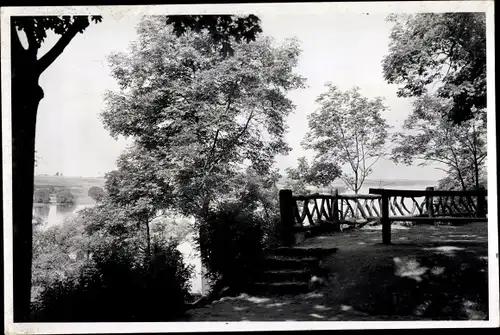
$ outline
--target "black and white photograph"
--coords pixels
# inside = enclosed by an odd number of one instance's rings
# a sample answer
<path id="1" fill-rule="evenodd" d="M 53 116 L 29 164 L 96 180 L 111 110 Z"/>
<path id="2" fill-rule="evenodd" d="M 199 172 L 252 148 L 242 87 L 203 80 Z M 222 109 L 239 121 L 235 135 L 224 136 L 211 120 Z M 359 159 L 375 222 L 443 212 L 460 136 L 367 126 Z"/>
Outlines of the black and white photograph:
<path id="1" fill-rule="evenodd" d="M 8 334 L 336 329 L 499 327 L 498 237 L 496 159 L 493 1 L 242 3 L 227 4 L 67 7 L 1 7 L 1 41 L 5 329 Z"/>

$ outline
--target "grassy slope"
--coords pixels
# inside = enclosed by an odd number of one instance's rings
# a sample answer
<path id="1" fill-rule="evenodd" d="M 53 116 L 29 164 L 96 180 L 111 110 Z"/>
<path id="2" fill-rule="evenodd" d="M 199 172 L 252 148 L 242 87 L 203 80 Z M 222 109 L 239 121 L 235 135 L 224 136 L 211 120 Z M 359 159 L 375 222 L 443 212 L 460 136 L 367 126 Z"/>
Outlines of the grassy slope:
<path id="1" fill-rule="evenodd" d="M 88 190 L 93 186 L 104 187 L 104 178 L 92 177 L 76 177 L 54 176 L 35 176 L 35 189 L 39 188 L 43 188 L 52 186 L 57 187 L 65 187 L 69 188 L 75 197 L 76 200 L 76 204 L 90 204 L 94 202 L 88 195 Z"/>

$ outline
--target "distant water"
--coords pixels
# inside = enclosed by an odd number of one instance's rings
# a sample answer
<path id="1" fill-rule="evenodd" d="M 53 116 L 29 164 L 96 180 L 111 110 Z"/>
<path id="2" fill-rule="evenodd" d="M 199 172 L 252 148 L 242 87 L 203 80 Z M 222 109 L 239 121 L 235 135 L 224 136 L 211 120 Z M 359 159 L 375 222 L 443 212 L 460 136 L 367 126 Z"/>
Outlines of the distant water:
<path id="1" fill-rule="evenodd" d="M 437 187 L 438 182 L 429 180 L 382 180 L 378 181 L 372 180 L 367 180 L 362 186 L 358 193 L 359 194 L 369 194 L 369 189 L 372 188 L 398 189 L 415 190 L 424 190 L 428 187 Z M 337 188 L 340 194 L 354 194 L 354 192 L 346 187 L 342 184 L 334 184 L 332 188 L 318 189 L 314 190 L 315 192 L 328 194 L 331 189 Z"/>
<path id="2" fill-rule="evenodd" d="M 52 227 L 50 226 L 58 225 L 63 223 L 65 219 L 69 218 L 74 215 L 79 211 L 85 208 L 93 207 L 93 204 L 45 204 L 35 203 L 33 207 L 33 216 L 40 218 L 43 222 L 45 228 Z"/>

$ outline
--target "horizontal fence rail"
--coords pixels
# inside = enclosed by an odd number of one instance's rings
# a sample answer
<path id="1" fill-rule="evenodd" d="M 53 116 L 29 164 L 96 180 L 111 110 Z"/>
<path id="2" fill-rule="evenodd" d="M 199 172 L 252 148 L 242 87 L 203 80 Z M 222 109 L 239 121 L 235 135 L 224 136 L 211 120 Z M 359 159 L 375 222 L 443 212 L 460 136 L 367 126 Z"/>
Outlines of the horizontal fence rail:
<path id="1" fill-rule="evenodd" d="M 452 221 L 477 219 L 486 220 L 486 202 L 487 192 L 484 188 L 470 191 L 455 191 L 435 190 L 431 187 L 423 190 L 369 189 L 370 194 L 356 194 L 352 195 L 338 194 L 337 190 L 331 195 L 314 194 L 308 195 L 293 195 L 291 190 L 279 190 L 283 244 L 293 244 L 293 235 L 299 231 L 309 231 L 324 225 L 330 225 L 333 230 L 340 230 L 341 224 L 354 224 L 360 221 L 380 220 L 385 228 L 383 228 L 383 243 L 390 243 L 390 221 L 411 221 L 415 222 L 424 221 L 431 222 L 440 221 Z"/>

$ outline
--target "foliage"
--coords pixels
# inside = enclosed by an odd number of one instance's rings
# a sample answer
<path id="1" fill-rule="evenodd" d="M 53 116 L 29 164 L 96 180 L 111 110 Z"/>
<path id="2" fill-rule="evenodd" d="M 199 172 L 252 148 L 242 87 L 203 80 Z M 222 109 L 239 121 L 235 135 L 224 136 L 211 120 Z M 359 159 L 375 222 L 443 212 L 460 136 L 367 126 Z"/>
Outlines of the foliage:
<path id="1" fill-rule="evenodd" d="M 474 118 L 463 122 L 459 126 L 441 116 L 451 109 L 450 101 L 426 95 L 419 98 L 414 102 L 414 109 L 403 125 L 404 132 L 398 132 L 393 135 L 393 141 L 396 145 L 392 152 L 393 159 L 396 163 L 403 162 L 408 165 L 412 164 L 414 160 L 421 160 L 420 166 L 432 163 L 444 164 L 443 170 L 448 173 L 451 177 L 456 178 L 456 182 L 463 190 L 473 185 L 477 186 L 484 167 L 484 161 L 487 155 L 486 148 L 486 113 L 476 113 Z"/>
<path id="2" fill-rule="evenodd" d="M 79 275 L 56 281 L 42 291 L 34 306 L 34 321 L 69 322 L 96 322 L 165 321 L 174 320 L 181 316 L 185 309 L 184 302 L 188 297 L 190 269 L 183 264 L 181 255 L 174 243 L 164 245 L 154 245 L 152 257 L 144 262 L 138 262 L 134 254 L 126 249 L 116 249 L 114 245 L 109 245 L 105 249 L 97 250 L 93 253 L 92 262 L 84 267 Z"/>
<path id="3" fill-rule="evenodd" d="M 142 229 L 146 244 L 146 252 L 149 253 L 151 248 L 150 222 L 158 215 L 159 210 L 167 207 L 171 202 L 171 188 L 168 177 L 163 170 L 158 168 L 162 164 L 150 156 L 148 152 L 136 145 L 131 147 L 120 156 L 117 162 L 118 169 L 106 174 L 105 186 L 109 197 L 109 201 L 125 212 L 131 221 L 135 223 L 139 229 Z"/>
<path id="4" fill-rule="evenodd" d="M 263 236 L 262 244 L 264 249 L 273 248 L 280 243 L 279 219 L 280 221 L 279 204 L 279 191 L 277 183 L 281 176 L 277 169 L 266 175 L 261 175 L 250 167 L 243 173 L 238 175 L 234 182 L 234 189 L 236 193 L 233 199 L 249 209 L 259 220 Z"/>
<path id="5" fill-rule="evenodd" d="M 68 188 L 61 188 L 59 189 L 58 189 L 56 194 L 57 202 L 60 203 L 66 203 L 71 204 L 75 202 L 75 200 L 74 196 Z"/>
<path id="6" fill-rule="evenodd" d="M 93 186 L 89 188 L 88 192 L 88 196 L 93 199 L 93 200 L 98 202 L 98 201 L 102 200 L 105 196 L 105 192 L 101 187 L 95 186 Z"/>
<path id="7" fill-rule="evenodd" d="M 461 190 L 465 189 L 469 190 L 474 189 L 477 187 L 482 187 L 487 188 L 487 179 L 486 172 L 484 166 L 482 166 L 479 172 L 479 178 L 477 184 L 474 174 L 474 170 L 468 169 L 462 169 L 459 177 L 457 171 L 452 168 L 448 170 L 447 175 L 443 178 L 439 180 L 437 188 L 444 190 Z M 460 177 L 463 181 L 463 185 L 462 185 Z"/>
<path id="8" fill-rule="evenodd" d="M 323 187 L 329 187 L 334 180 L 341 174 L 341 169 L 337 164 L 324 161 L 313 161 L 312 165 L 309 165 L 305 157 L 300 157 L 296 168 L 290 167 L 286 169 L 287 177 L 285 184 L 285 188 L 292 190 L 293 193 L 300 195 L 306 195 L 310 193 L 308 186 Z M 331 193 L 333 190 L 330 186 Z"/>
<path id="9" fill-rule="evenodd" d="M 139 41 L 132 44 L 129 54 L 113 54 L 110 58 L 112 73 L 120 85 L 119 92 L 108 92 L 106 99 L 107 108 L 101 115 L 105 126 L 113 136 L 131 137 L 150 159 L 156 162 L 155 166 L 171 192 L 169 199 L 174 199 L 172 206 L 187 215 L 198 214 L 202 209 L 206 210 L 211 202 L 227 193 L 232 178 L 240 172 L 244 162 L 249 161 L 260 174 L 266 174 L 272 166 L 275 155 L 287 153 L 289 149 L 283 138 L 286 127 L 285 120 L 294 107 L 285 92 L 303 86 L 303 79 L 292 72 L 297 63 L 300 51 L 294 39 L 277 48 L 269 38 L 259 38 L 252 42 L 236 45 L 234 57 L 225 57 L 212 48 L 212 41 L 208 32 L 187 33 L 178 38 L 157 18 L 149 17 L 140 22 L 138 29 Z M 136 162 L 137 167 L 144 172 L 152 167 Z"/>
<path id="10" fill-rule="evenodd" d="M 37 203 L 50 203 L 50 197 L 51 193 L 52 193 L 50 189 L 46 188 L 39 188 L 34 190 L 34 202 Z"/>
<path id="11" fill-rule="evenodd" d="M 57 225 L 45 229 L 40 225 L 35 226 L 33 238 L 33 262 L 32 277 L 33 297 L 36 297 L 42 287 L 46 287 L 59 280 L 63 280 L 76 274 L 85 263 L 88 258 L 89 242 L 88 238 L 85 233 L 82 222 L 77 219 L 65 220 L 64 225 Z"/>
<path id="12" fill-rule="evenodd" d="M 342 172 L 340 167 L 335 163 L 330 162 L 326 161 L 313 161 L 313 162 L 309 170 L 308 178 L 308 182 L 314 186 L 319 187 L 330 187 L 330 192 L 334 191 L 331 185 L 336 178 L 340 176 Z"/>
<path id="13" fill-rule="evenodd" d="M 451 100 L 451 107 L 446 112 L 445 117 L 450 116 L 456 124 L 474 117 L 474 110 L 480 110 L 486 108 L 486 18 L 485 13 L 421 13 L 409 15 L 392 15 L 387 19 L 394 24 L 390 37 L 390 54 L 383 59 L 384 78 L 390 83 L 402 85 L 397 92 L 400 97 L 417 97 L 431 93 L 429 89 L 431 85 L 433 90 L 437 83 L 436 96 Z"/>
<path id="14" fill-rule="evenodd" d="M 190 237 L 194 232 L 192 225 L 192 220 L 185 218 L 167 214 L 165 214 L 157 218 L 151 222 L 151 235 L 152 241 L 157 242 L 163 242 L 167 241 L 172 240 L 179 244 L 186 241 L 190 241 Z"/>
<path id="15" fill-rule="evenodd" d="M 199 33 L 206 29 L 215 43 L 221 45 L 221 50 L 223 54 L 234 55 L 234 50 L 230 43 L 232 38 L 239 44 L 243 38 L 246 42 L 255 41 L 257 35 L 262 32 L 260 25 L 260 21 L 258 17 L 254 15 L 249 15 L 245 17 L 240 17 L 229 15 L 176 15 L 167 17 L 167 24 L 171 24 L 178 37 L 190 30 Z"/>
<path id="16" fill-rule="evenodd" d="M 212 289 L 216 292 L 221 288 L 228 287 L 234 291 L 244 290 L 247 284 L 253 279 L 253 274 L 259 272 L 264 250 L 275 247 L 280 243 L 278 190 L 277 183 L 280 177 L 278 170 L 273 170 L 269 175 L 260 175 L 257 170 L 249 166 L 245 172 L 239 174 L 233 181 L 233 189 L 225 200 L 220 201 L 204 220 L 200 227 L 199 244 L 203 264 L 207 267 L 208 276 L 214 285 Z"/>
<path id="17" fill-rule="evenodd" d="M 44 92 L 38 83 L 40 75 L 58 58 L 76 35 L 83 32 L 89 25 L 91 21 L 98 23 L 103 19 L 99 16 L 36 16 L 26 17 L 18 16 L 12 18 L 10 30 L 11 34 L 12 98 L 13 177 L 14 182 L 13 195 L 13 211 L 15 227 L 13 239 L 14 257 L 14 283 L 16 293 L 14 307 L 14 319 L 21 322 L 29 313 L 32 254 L 31 256 L 32 237 L 31 212 L 33 205 L 33 190 L 34 168 L 36 163 L 35 150 L 36 121 L 39 102 L 44 96 Z M 243 29 L 242 33 L 245 38 L 250 38 L 260 30 L 258 20 L 254 17 L 250 17 L 237 27 Z M 52 30 L 56 35 L 60 35 L 59 40 L 42 56 L 38 58 L 38 51 L 46 37 L 47 30 Z M 25 33 L 28 44 L 27 49 L 23 46 L 18 34 L 18 30 Z M 193 17 L 184 16 L 188 29 L 192 29 Z M 230 29 L 230 34 L 238 39 L 238 30 Z M 212 20 L 212 24 L 217 25 L 221 23 L 217 20 Z M 214 28 L 209 24 L 204 24 L 203 28 Z M 229 23 L 233 20 L 224 19 L 222 22 Z M 217 29 L 210 30 L 218 36 Z M 235 20 L 236 23 L 242 23 L 242 20 Z M 173 22 L 179 24 L 179 19 Z M 184 21 L 181 16 L 180 22 Z"/>
<path id="18" fill-rule="evenodd" d="M 333 168 L 338 164 L 344 168 L 340 177 L 348 188 L 357 193 L 363 184 L 367 176 L 371 174 L 373 165 L 385 154 L 385 145 L 388 134 L 387 130 L 389 127 L 381 115 L 387 108 L 383 104 L 383 98 L 369 99 L 361 95 L 357 87 L 344 92 L 340 91 L 337 87 L 331 84 L 327 84 L 328 91 L 319 96 L 316 101 L 319 105 L 318 109 L 308 116 L 309 126 L 309 131 L 302 143 L 304 148 L 315 150 L 316 154 L 315 160 L 322 166 Z"/>
<path id="19" fill-rule="evenodd" d="M 216 284 L 212 289 L 217 290 L 227 286 L 236 291 L 241 291 L 254 279 L 254 275 L 259 268 L 262 257 L 262 233 L 261 229 L 262 221 L 252 210 L 240 202 L 228 202 L 223 204 L 217 209 L 209 213 L 200 229 L 199 242 L 202 262 L 206 266 L 209 279 Z"/>
<path id="20" fill-rule="evenodd" d="M 286 174 L 287 176 L 285 184 L 285 188 L 292 190 L 293 193 L 300 195 L 306 195 L 311 192 L 307 189 L 308 183 L 308 179 L 310 171 L 310 167 L 307 161 L 306 157 L 299 157 L 296 168 L 289 167 L 285 169 Z"/>
<path id="21" fill-rule="evenodd" d="M 84 209 L 78 212 L 78 217 L 83 223 L 84 229 L 87 235 L 92 237 L 89 242 L 89 248 L 92 250 L 103 248 L 108 245 L 112 245 L 120 249 L 126 249 L 141 259 L 147 256 L 147 243 L 144 229 L 130 216 L 126 209 L 120 207 L 108 200 L 97 203 L 94 207 Z"/>

